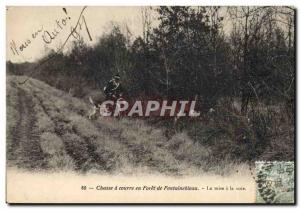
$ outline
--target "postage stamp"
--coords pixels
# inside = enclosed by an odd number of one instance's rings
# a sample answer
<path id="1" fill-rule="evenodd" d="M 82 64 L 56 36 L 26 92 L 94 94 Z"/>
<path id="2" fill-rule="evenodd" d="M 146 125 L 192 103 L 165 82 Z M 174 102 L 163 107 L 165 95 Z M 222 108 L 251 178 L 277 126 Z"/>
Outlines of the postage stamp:
<path id="1" fill-rule="evenodd" d="M 294 162 L 290 161 L 286 162 L 276 162 L 278 161 L 271 162 L 259 161 L 255 163 L 256 173 L 256 181 L 257 185 L 256 196 L 256 203 L 294 203 Z"/>

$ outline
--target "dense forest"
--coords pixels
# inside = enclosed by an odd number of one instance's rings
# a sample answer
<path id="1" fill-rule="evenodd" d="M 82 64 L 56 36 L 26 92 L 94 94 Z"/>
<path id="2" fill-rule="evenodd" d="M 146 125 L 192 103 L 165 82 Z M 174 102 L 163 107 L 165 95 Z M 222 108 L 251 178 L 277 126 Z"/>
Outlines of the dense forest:
<path id="1" fill-rule="evenodd" d="M 177 124 L 176 130 L 186 130 L 190 136 L 215 149 L 216 159 L 221 159 L 225 154 L 232 158 L 243 160 L 252 160 L 260 157 L 266 159 L 293 159 L 294 147 L 295 77 L 295 8 L 285 7 L 175 7 L 144 8 L 140 11 L 143 18 L 143 35 L 138 37 L 130 37 L 130 31 L 123 31 L 117 24 L 113 25 L 111 31 L 103 35 L 93 47 L 87 46 L 82 38 L 74 41 L 72 51 L 67 54 L 52 52 L 36 63 L 15 64 L 7 61 L 7 73 L 19 75 L 25 74 L 44 81 L 57 88 L 68 92 L 76 97 L 85 98 L 92 92 L 101 91 L 111 76 L 117 73 L 121 75 L 121 80 L 129 98 L 158 96 L 162 98 L 191 99 L 197 98 L 199 105 L 197 109 L 202 112 L 199 121 L 185 119 L 182 123 Z M 32 68 L 42 62 L 39 68 L 32 74 Z M 52 56 L 56 56 L 50 62 L 43 62 Z M 158 125 L 162 121 L 153 121 Z M 209 112 L 212 107 L 215 112 Z"/>

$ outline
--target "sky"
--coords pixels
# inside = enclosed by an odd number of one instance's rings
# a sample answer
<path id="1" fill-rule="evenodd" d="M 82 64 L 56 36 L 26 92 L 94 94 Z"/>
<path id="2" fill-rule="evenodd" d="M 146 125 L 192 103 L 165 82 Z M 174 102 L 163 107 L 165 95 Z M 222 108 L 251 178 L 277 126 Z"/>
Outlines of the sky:
<path id="1" fill-rule="evenodd" d="M 98 6 L 86 7 L 83 12 L 83 7 L 76 7 L 48 6 L 40 7 L 36 6 L 24 7 L 25 6 L 13 7 L 8 6 L 6 10 L 6 59 L 15 62 L 33 62 L 44 57 L 48 53 L 52 50 L 57 52 L 61 47 L 64 53 L 70 51 L 72 45 L 72 41 L 75 41 L 78 36 L 82 37 L 85 43 L 90 46 L 95 45 L 102 35 L 111 31 L 113 24 L 118 24 L 121 28 L 122 33 L 126 32 L 128 27 L 132 37 L 142 36 L 143 28 L 142 11 L 143 7 L 125 6 L 112 7 Z M 227 7 L 222 7 L 219 14 L 224 17 L 223 26 L 225 34 L 229 34 L 232 27 L 230 17 L 226 15 Z M 69 36 L 72 30 L 76 25 L 79 19 L 80 24 L 76 29 L 74 36 Z M 154 28 L 157 23 L 153 10 L 151 12 Z"/>
<path id="2" fill-rule="evenodd" d="M 38 6 L 21 6 L 15 7 L 7 7 L 6 12 L 6 60 L 19 63 L 24 62 L 33 62 L 44 57 L 48 53 L 52 50 L 58 51 L 68 37 L 71 32 L 71 28 L 75 27 L 83 7 L 46 6 L 42 7 Z M 78 26 L 77 30 L 83 38 L 85 43 L 90 46 L 94 45 L 103 34 L 110 32 L 113 24 L 118 24 L 121 28 L 121 32 L 125 32 L 126 24 L 133 38 L 138 36 L 142 36 L 143 30 L 143 25 L 142 10 L 146 7 L 136 6 L 116 6 L 112 7 L 106 6 L 90 6 L 85 9 L 83 14 L 90 36 L 88 34 L 84 24 L 81 31 Z M 68 52 L 71 48 L 71 42 L 77 39 L 71 36 L 63 48 L 64 53 Z M 156 14 L 151 9 L 152 23 L 152 27 L 157 26 Z M 49 41 L 48 31 L 51 35 L 53 31 L 59 33 Z M 225 23 L 224 29 L 228 28 Z M 82 19 L 79 23 L 83 23 Z"/>
<path id="3" fill-rule="evenodd" d="M 6 60 L 9 60 L 13 62 L 32 62 L 41 58 L 52 49 L 56 51 L 61 47 L 75 26 L 77 22 L 83 7 L 64 7 L 65 11 L 62 7 L 7 7 L 6 12 Z M 121 25 L 121 29 L 126 23 L 133 37 L 142 35 L 142 16 L 141 11 L 142 7 L 87 7 L 83 12 L 84 19 L 86 23 L 85 25 L 82 18 L 80 20 L 82 27 L 77 26 L 77 31 L 84 40 L 86 44 L 91 45 L 95 44 L 101 35 L 110 31 L 112 22 Z M 63 52 L 67 52 L 71 47 L 71 42 L 75 40 L 75 37 L 71 36 L 63 49 Z M 87 26 L 91 39 L 90 39 L 86 29 Z"/>

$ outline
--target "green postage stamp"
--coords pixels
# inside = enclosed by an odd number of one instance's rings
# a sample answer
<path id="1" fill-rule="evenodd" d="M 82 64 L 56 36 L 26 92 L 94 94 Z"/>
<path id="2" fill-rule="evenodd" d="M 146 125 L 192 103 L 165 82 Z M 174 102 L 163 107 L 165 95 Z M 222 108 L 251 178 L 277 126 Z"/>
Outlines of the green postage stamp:
<path id="1" fill-rule="evenodd" d="M 256 203 L 294 203 L 294 162 L 290 161 L 286 162 L 278 162 L 276 161 L 272 162 L 268 162 L 260 161 L 255 163 L 256 171 L 256 183 L 257 188 L 256 193 Z"/>

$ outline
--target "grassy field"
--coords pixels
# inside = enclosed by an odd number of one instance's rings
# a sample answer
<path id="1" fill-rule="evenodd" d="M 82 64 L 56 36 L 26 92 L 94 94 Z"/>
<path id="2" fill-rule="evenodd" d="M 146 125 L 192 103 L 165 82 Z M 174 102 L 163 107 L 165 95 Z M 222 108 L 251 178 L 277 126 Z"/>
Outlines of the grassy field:
<path id="1" fill-rule="evenodd" d="M 196 174 L 204 171 L 222 174 L 235 171 L 240 166 L 229 162 L 224 166 L 224 162 L 213 168 L 210 164 L 213 154 L 210 149 L 191 139 L 186 132 L 178 132 L 168 138 L 165 134 L 165 130 L 148 124 L 144 120 L 125 118 L 100 118 L 91 121 L 87 117 L 91 108 L 87 102 L 73 97 L 42 82 L 31 78 L 23 86 L 17 83 L 26 77 L 14 76 L 8 76 L 7 81 L 7 161 L 8 167 L 15 167 L 32 170 L 71 171 L 99 173 L 120 173 L 131 174 L 139 172 L 149 173 L 159 173 L 179 175 Z"/>
<path id="2" fill-rule="evenodd" d="M 247 164 L 256 160 L 293 160 L 294 142 L 294 129 L 292 121 L 281 111 L 277 112 L 271 108 L 260 114 L 246 117 L 242 117 L 223 102 L 221 106 L 216 108 L 216 112 L 201 116 L 198 121 L 182 120 L 175 126 L 170 122 L 157 119 L 145 120 L 134 118 L 120 118 L 104 117 L 93 120 L 87 119 L 92 108 L 87 99 L 81 99 L 73 97 L 69 94 L 52 87 L 45 83 L 31 78 L 23 86 L 18 83 L 27 77 L 20 76 L 7 76 L 7 167 L 15 167 L 28 170 L 67 171 L 75 171 L 81 173 L 113 173 L 134 174 L 139 172 L 146 173 L 161 173 L 169 175 L 181 175 L 205 173 L 221 174 L 222 175 L 239 172 L 246 169 L 250 173 L 252 172 Z"/>

